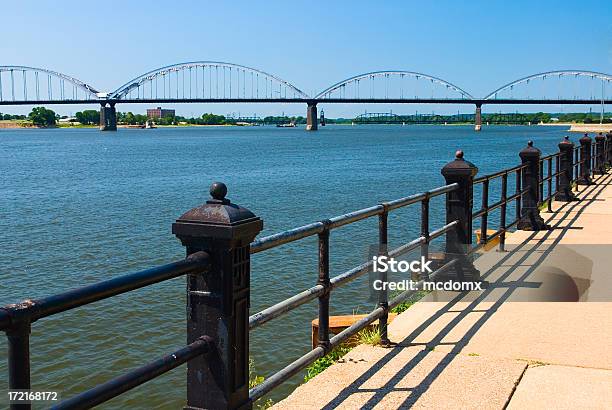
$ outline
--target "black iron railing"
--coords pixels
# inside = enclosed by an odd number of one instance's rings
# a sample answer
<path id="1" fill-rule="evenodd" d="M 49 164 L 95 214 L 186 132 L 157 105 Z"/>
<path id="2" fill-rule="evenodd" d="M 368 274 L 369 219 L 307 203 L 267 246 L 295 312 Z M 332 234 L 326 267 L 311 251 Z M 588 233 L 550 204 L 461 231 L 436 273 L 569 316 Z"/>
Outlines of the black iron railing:
<path id="1" fill-rule="evenodd" d="M 474 181 L 474 185 L 482 185 L 482 205 L 480 209 L 473 213 L 472 217 L 476 219 L 480 218 L 480 239 L 478 244 L 470 250 L 471 253 L 478 251 L 491 241 L 499 237 L 499 249 L 504 250 L 505 244 L 506 232 L 516 226 L 520 219 L 521 201 L 522 196 L 527 193 L 527 189 L 521 190 L 521 172 L 526 166 L 522 165 L 478 178 Z M 489 205 L 489 190 L 490 182 L 501 177 L 501 192 L 499 201 Z M 499 208 L 500 211 L 499 229 L 489 235 L 488 231 L 489 221 L 489 214 Z M 516 211 L 515 219 L 511 222 L 507 222 L 507 212 L 508 204 L 514 202 Z M 513 174 L 515 177 L 515 191 L 512 195 L 508 196 L 508 180 Z"/>
<path id="2" fill-rule="evenodd" d="M 31 324 L 40 319 L 167 280 L 194 273 L 205 272 L 209 265 L 208 254 L 199 251 L 183 260 L 139 272 L 129 274 L 41 299 L 29 299 L 17 304 L 8 305 L 0 309 L 0 330 L 6 331 L 8 342 L 8 350 L 9 390 L 29 390 L 31 386 L 30 377 L 30 338 Z M 206 352 L 210 344 L 208 338 L 203 338 L 165 357 L 85 392 L 53 407 L 59 409 L 89 408 L 115 397 L 164 373 L 186 362 L 195 356 Z M 11 409 L 31 408 L 30 404 L 12 403 Z"/>
<path id="3" fill-rule="evenodd" d="M 332 277 L 329 264 L 331 231 L 365 219 L 378 218 L 378 254 L 396 257 L 420 248 L 421 255 L 429 257 L 429 243 L 445 235 L 445 256 L 433 274 L 416 278 L 422 283 L 444 273 L 461 280 L 478 278 L 478 272 L 469 263 L 468 256 L 498 237 L 500 250 L 504 250 L 506 233 L 511 229 L 540 230 L 549 229 L 540 215 L 540 206 L 546 202 L 548 211 L 552 211 L 552 199 L 563 202 L 576 200 L 571 187 L 591 184 L 595 175 L 606 172 L 612 161 L 612 134 L 596 139 L 594 145 L 589 137 L 581 138 L 579 149 L 566 139 L 559 144 L 560 152 L 543 157 L 531 142 L 520 153 L 521 165 L 475 179 L 478 168 L 463 158 L 462 151 L 441 170 L 447 184 L 429 191 L 377 205 L 255 240 L 264 223 L 248 210 L 230 202 L 225 185 L 216 182 L 211 188 L 211 198 L 206 204 L 188 211 L 173 224 L 173 231 L 186 248 L 186 259 L 156 268 L 123 276 L 42 299 L 30 300 L 0 308 L 0 329 L 6 332 L 8 340 L 9 390 L 30 390 L 30 371 L 29 336 L 32 323 L 42 318 L 183 275 L 187 276 L 187 346 L 171 354 L 59 403 L 53 408 L 62 409 L 89 408 L 113 398 L 182 364 L 187 362 L 187 408 L 245 408 L 373 322 L 378 320 L 383 344 L 388 343 L 387 324 L 389 311 L 416 292 L 409 289 L 389 300 L 386 291 L 380 292 L 377 307 L 359 321 L 331 338 L 329 330 L 329 298 L 334 290 L 362 276 L 372 268 L 372 260 Z M 250 256 L 255 254 L 315 235 L 318 239 L 318 276 L 314 286 L 250 316 Z M 250 390 L 248 380 L 249 332 L 314 299 L 318 299 L 319 333 L 317 346 Z M 418 238 L 388 251 L 388 215 L 395 210 L 419 204 L 420 208 L 420 228 Z M 441 195 L 446 197 L 446 221 L 439 229 L 430 230 L 430 200 Z M 490 204 L 491 181 L 501 180 L 500 200 Z M 499 209 L 500 215 L 497 231 L 489 235 L 490 214 Z M 473 219 L 480 219 L 480 242 L 472 247 Z M 473 213 L 474 187 L 482 187 L 481 208 Z M 513 221 L 508 221 L 508 208 L 513 203 L 516 213 Z M 511 178 L 515 178 L 515 191 L 509 195 L 508 186 Z M 31 408 L 29 403 L 13 403 L 12 408 Z"/>
<path id="4" fill-rule="evenodd" d="M 369 218 L 377 216 L 379 221 L 379 251 L 391 257 L 396 257 L 422 247 L 422 253 L 427 253 L 427 247 L 431 241 L 447 233 L 456 227 L 457 221 L 450 222 L 436 230 L 429 232 L 429 200 L 440 195 L 448 194 L 459 189 L 459 183 L 453 183 L 430 191 L 384 203 L 259 239 L 251 244 L 251 253 L 257 253 L 311 236 L 318 235 L 319 262 L 318 267 L 318 279 L 316 285 L 249 317 L 249 329 L 254 329 L 273 319 L 283 315 L 315 298 L 319 299 L 319 317 L 318 346 L 266 379 L 264 382 L 250 390 L 249 396 L 252 401 L 257 400 L 352 336 L 356 334 L 373 322 L 378 320 L 382 344 L 388 343 L 387 324 L 389 311 L 409 297 L 414 291 L 404 291 L 389 301 L 386 291 L 381 291 L 378 306 L 363 318 L 331 338 L 329 332 L 329 304 L 332 291 L 368 273 L 372 267 L 373 261 L 366 262 L 336 276 L 330 278 L 329 260 L 330 232 L 335 229 Z M 421 217 L 421 236 L 388 252 L 388 216 L 390 211 L 420 203 Z M 448 261 L 430 275 L 429 280 L 453 266 L 454 261 Z"/>

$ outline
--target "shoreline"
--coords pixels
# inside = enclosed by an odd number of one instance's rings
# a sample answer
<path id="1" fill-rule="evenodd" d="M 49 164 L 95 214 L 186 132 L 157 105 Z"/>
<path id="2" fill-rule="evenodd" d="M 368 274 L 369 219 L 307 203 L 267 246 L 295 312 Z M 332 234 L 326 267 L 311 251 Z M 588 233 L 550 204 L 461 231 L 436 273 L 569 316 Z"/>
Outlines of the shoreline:
<path id="1" fill-rule="evenodd" d="M 558 127 L 568 127 L 568 132 L 583 133 L 597 133 L 601 132 L 605 133 L 612 132 L 612 124 L 594 124 L 572 123 L 540 123 L 533 126 Z M 0 121 L 0 129 L 96 129 L 100 125 L 70 125 L 60 124 L 49 127 L 36 126 L 29 123 L 10 121 Z M 254 127 L 255 125 L 217 124 L 182 124 L 178 125 L 156 125 L 155 128 L 178 128 L 201 127 Z M 473 123 L 450 123 L 448 124 L 406 124 L 411 126 L 414 125 L 429 126 L 433 125 L 454 126 L 469 126 Z M 352 124 L 348 123 L 332 124 L 334 123 L 325 125 L 328 126 L 340 125 L 349 126 L 374 125 L 387 125 L 404 126 L 401 124 Z M 135 125 L 119 124 L 116 128 L 129 129 L 145 129 Z M 512 126 L 516 124 L 492 124 L 497 125 Z"/>
<path id="2" fill-rule="evenodd" d="M 541 123 L 536 125 L 545 126 L 564 126 L 569 127 L 568 132 L 591 133 L 595 133 L 602 132 L 606 133 L 612 131 L 612 124 L 595 124 L 573 123 Z"/>

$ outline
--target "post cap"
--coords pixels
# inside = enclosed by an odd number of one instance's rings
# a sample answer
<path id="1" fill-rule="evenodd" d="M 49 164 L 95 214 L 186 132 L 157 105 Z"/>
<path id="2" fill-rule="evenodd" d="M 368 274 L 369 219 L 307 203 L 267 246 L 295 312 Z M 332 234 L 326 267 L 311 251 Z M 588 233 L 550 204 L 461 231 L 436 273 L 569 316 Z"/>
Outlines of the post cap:
<path id="1" fill-rule="evenodd" d="M 226 198 L 227 188 L 225 184 L 220 182 L 214 182 L 210 187 L 211 199 L 207 200 L 205 204 L 190 210 L 181 215 L 172 226 L 172 232 L 180 238 L 189 237 L 207 238 L 236 239 L 242 238 L 251 240 L 263 229 L 263 221 L 248 209 L 232 203 Z"/>
<path id="2" fill-rule="evenodd" d="M 228 204 L 231 202 L 227 199 L 225 199 L 227 192 L 227 188 L 225 184 L 221 182 L 215 182 L 211 184 L 209 191 L 210 194 L 213 199 L 206 202 L 209 203 L 223 203 Z"/>
<path id="3" fill-rule="evenodd" d="M 458 150 L 455 155 L 455 159 L 444 166 L 441 171 L 441 174 L 446 177 L 449 176 L 468 176 L 472 177 L 476 175 L 479 169 L 472 163 L 464 159 L 464 154 L 462 150 Z"/>
<path id="4" fill-rule="evenodd" d="M 585 133 L 583 137 L 578 141 L 582 144 L 592 143 L 592 139 L 589 137 L 588 133 Z"/>
<path id="5" fill-rule="evenodd" d="M 602 132 L 600 132 L 596 135 L 595 140 L 599 142 L 605 140 L 605 138 Z"/>
<path id="6" fill-rule="evenodd" d="M 538 157 L 541 155 L 541 151 L 533 146 L 533 141 L 529 140 L 526 147 L 522 150 L 520 151 L 519 155 L 521 159 L 533 158 Z"/>
<path id="7" fill-rule="evenodd" d="M 569 140 L 569 136 L 565 136 L 563 140 L 558 144 L 558 147 L 561 149 L 568 149 L 574 147 L 574 143 L 573 142 Z"/>

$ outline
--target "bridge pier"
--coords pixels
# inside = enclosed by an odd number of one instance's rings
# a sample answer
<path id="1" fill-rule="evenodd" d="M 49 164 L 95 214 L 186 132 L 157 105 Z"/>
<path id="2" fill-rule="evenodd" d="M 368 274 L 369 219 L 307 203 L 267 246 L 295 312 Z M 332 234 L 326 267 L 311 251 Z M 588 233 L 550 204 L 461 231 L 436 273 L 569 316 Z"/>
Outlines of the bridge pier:
<path id="1" fill-rule="evenodd" d="M 110 103 L 108 107 L 106 103 L 101 103 L 100 114 L 100 122 L 99 127 L 101 131 L 117 131 L 117 124 L 115 103 Z"/>
<path id="2" fill-rule="evenodd" d="M 318 123 L 317 110 L 316 103 L 314 102 L 308 102 L 307 111 L 307 121 L 306 130 L 309 131 L 316 131 L 318 128 Z"/>
<path id="3" fill-rule="evenodd" d="M 475 123 L 474 130 L 477 131 L 481 131 L 482 124 L 481 105 L 482 104 L 476 104 L 475 117 Z"/>

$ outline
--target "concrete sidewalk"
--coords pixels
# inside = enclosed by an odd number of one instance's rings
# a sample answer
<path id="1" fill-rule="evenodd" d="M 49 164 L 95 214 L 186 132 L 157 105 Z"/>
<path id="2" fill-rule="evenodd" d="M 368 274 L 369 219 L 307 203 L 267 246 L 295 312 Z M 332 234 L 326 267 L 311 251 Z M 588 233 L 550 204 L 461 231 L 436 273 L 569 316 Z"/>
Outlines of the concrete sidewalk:
<path id="1" fill-rule="evenodd" d="M 275 409 L 304 409 L 361 408 L 392 409 L 398 408 L 497 409 L 503 408 L 520 409 L 570 408 L 591 409 L 612 408 L 612 271 L 612 178 L 607 175 L 598 180 L 596 185 L 580 189 L 582 201 L 565 204 L 554 203 L 554 214 L 541 214 L 555 229 L 544 232 L 515 232 L 507 238 L 507 252 L 488 251 L 475 262 L 482 276 L 490 285 L 486 291 L 463 294 L 439 292 L 431 294 L 399 316 L 390 324 L 389 334 L 396 347 L 386 348 L 361 345 L 349 352 L 342 360 L 299 388 L 286 399 L 275 405 Z"/>

